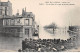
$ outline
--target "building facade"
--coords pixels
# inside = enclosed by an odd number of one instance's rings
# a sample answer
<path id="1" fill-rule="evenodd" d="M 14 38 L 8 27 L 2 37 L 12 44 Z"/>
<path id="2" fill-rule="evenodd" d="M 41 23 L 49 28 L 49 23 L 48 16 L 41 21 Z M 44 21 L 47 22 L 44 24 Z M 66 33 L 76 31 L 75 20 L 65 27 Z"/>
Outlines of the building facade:
<path id="1" fill-rule="evenodd" d="M 0 0 L 0 18 L 3 16 L 12 16 L 12 3 L 9 1 L 5 2 L 1 2 Z"/>
<path id="2" fill-rule="evenodd" d="M 12 16 L 12 3 L 11 5 L 10 1 L 6 2 L 0 2 L 1 6 L 0 7 L 1 7 L 0 12 L 0 14 L 2 17 L 0 17 L 0 34 L 6 36 L 10 36 L 19 37 L 30 38 L 34 38 L 32 37 L 36 34 L 34 34 L 37 28 L 38 30 L 37 26 L 35 29 L 35 15 L 31 12 L 26 12 L 26 8 L 25 10 L 23 9 L 22 8 L 22 13 L 20 16 L 18 12 L 17 14 Z M 4 13 L 3 14 L 3 12 L 4 12 Z M 3 16 L 3 15 L 4 15 L 5 16 Z"/>

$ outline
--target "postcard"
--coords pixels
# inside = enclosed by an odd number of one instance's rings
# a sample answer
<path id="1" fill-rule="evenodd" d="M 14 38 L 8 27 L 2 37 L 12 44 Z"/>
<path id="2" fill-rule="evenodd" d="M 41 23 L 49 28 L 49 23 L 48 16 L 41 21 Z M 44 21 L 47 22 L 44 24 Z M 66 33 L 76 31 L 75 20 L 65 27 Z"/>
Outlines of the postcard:
<path id="1" fill-rule="evenodd" d="M 79 24 L 80 20 L 80 0 L 0 0 L 0 52 L 79 52 L 80 50 L 80 22 Z"/>

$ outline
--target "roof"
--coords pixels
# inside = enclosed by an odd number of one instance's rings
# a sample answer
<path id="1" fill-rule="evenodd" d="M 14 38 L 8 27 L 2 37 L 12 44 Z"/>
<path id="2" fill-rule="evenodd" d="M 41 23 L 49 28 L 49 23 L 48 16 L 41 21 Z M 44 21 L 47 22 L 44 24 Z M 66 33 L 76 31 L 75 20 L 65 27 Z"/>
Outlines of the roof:
<path id="1" fill-rule="evenodd" d="M 75 26 L 77 25 L 73 26 L 69 26 L 69 27 L 76 28 L 80 28 L 80 26 Z"/>
<path id="2" fill-rule="evenodd" d="M 13 4 L 9 1 L 5 2 L 1 2 L 0 0 L 0 6 L 8 6 L 10 3 L 10 5 Z"/>
<path id="3" fill-rule="evenodd" d="M 24 17 L 30 18 L 36 16 L 31 12 L 24 12 L 23 14 L 23 18 Z"/>
<path id="4" fill-rule="evenodd" d="M 8 2 L 0 2 L 0 6 L 8 6 Z"/>
<path id="5" fill-rule="evenodd" d="M 29 17 L 17 16 L 3 16 L 5 17 L 1 18 L 0 19 L 14 19 L 23 18 L 27 18 Z"/>
<path id="6" fill-rule="evenodd" d="M 7 16 L 4 18 L 0 18 L 3 19 L 15 19 L 22 18 L 24 17 L 20 17 L 12 16 Z"/>

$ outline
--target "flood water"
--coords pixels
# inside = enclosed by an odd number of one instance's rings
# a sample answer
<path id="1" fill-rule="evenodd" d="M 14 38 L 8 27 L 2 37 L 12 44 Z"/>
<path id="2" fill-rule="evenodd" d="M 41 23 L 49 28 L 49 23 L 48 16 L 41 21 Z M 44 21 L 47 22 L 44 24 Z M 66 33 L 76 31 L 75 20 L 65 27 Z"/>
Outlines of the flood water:
<path id="1" fill-rule="evenodd" d="M 51 29 L 46 29 L 45 31 L 45 29 L 41 27 L 40 30 L 40 38 L 45 39 L 55 39 L 53 38 L 57 39 L 61 39 L 66 40 L 70 38 L 68 31 L 67 33 L 68 28 L 66 29 L 64 28 L 56 29 L 55 33 L 53 35 L 53 30 Z"/>
<path id="2" fill-rule="evenodd" d="M 0 36 L 0 50 L 9 51 L 16 51 L 21 48 L 21 42 L 22 38 L 10 37 Z"/>
<path id="3" fill-rule="evenodd" d="M 13 37 L 9 37 L 5 36 L 7 37 L 0 35 L 0 51 L 18 51 L 16 50 L 21 49 L 21 45 L 22 41 L 23 38 Z M 40 36 L 38 36 L 42 39 L 55 39 L 53 38 L 60 39 L 58 38 L 62 39 L 66 40 L 66 39 L 70 38 L 69 33 L 68 34 L 65 30 L 59 31 L 61 30 L 56 31 L 55 34 L 48 33 L 48 31 L 44 30 L 45 29 L 41 27 L 39 31 L 41 32 L 39 32 Z"/>

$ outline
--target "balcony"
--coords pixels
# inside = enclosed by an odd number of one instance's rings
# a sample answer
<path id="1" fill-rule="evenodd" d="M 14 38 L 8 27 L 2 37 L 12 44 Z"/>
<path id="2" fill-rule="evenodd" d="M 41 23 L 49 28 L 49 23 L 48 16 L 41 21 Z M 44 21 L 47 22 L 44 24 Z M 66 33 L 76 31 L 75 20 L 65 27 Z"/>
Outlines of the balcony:
<path id="1" fill-rule="evenodd" d="M 32 25 L 5 25 L 2 27 L 23 27 L 32 28 L 34 26 Z"/>

